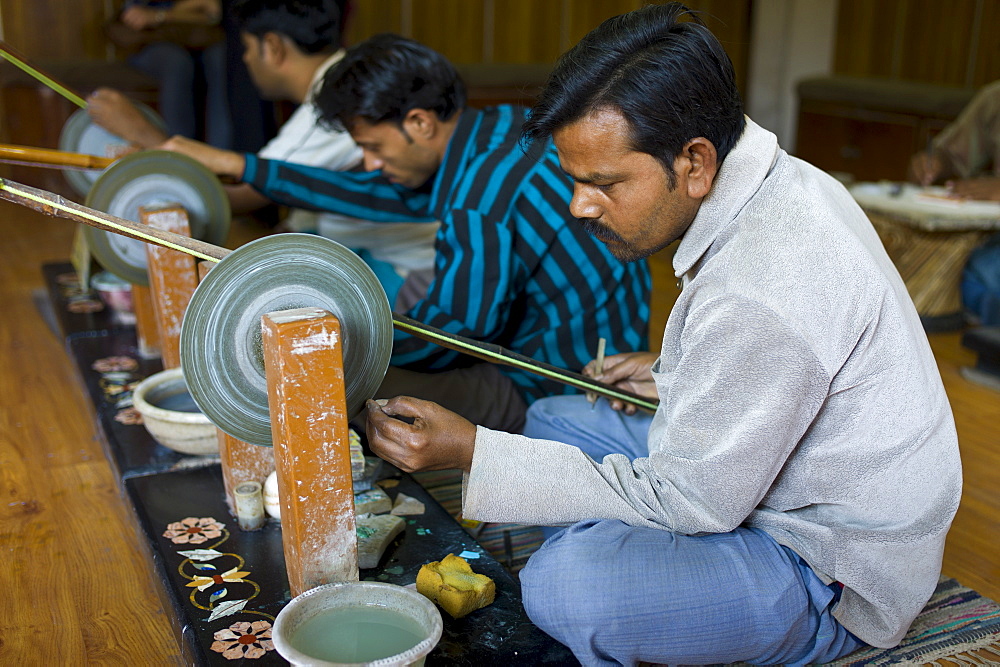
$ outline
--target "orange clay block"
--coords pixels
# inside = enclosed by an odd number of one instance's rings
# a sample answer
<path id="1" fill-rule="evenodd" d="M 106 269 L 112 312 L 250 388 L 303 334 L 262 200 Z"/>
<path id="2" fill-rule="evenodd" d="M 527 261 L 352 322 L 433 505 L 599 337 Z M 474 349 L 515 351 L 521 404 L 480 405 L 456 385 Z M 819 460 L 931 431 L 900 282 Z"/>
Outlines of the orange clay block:
<path id="1" fill-rule="evenodd" d="M 160 339 L 161 356 L 164 370 L 180 366 L 179 340 L 183 315 L 197 285 L 198 277 L 195 258 L 185 253 L 151 244 L 146 244 L 150 284 Z M 140 207 L 140 222 L 164 231 L 190 236 L 190 227 L 186 209 L 176 206 L 160 208 Z"/>
<path id="2" fill-rule="evenodd" d="M 161 341 L 153 305 L 153 298 L 149 287 L 137 285 L 132 285 L 132 292 L 133 306 L 136 317 L 136 329 L 138 341 L 139 355 L 145 358 L 151 358 L 160 356 Z"/>
<path id="3" fill-rule="evenodd" d="M 250 444 L 232 437 L 221 430 L 217 429 L 221 465 L 227 502 L 231 513 L 235 515 L 234 488 L 245 482 L 255 481 L 263 485 L 267 477 L 275 469 L 274 448 Z"/>
<path id="4" fill-rule="evenodd" d="M 281 511 L 284 552 L 292 596 L 326 583 L 358 580 L 357 543 L 340 325 L 336 318 L 320 308 L 300 308 L 266 314 L 262 318 L 262 339 Z"/>

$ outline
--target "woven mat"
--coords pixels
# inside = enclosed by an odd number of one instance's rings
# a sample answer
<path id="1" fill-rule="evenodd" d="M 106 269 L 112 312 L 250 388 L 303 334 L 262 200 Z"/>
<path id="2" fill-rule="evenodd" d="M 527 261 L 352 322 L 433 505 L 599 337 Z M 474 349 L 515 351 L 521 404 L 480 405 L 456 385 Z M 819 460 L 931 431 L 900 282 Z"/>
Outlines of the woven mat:
<path id="1" fill-rule="evenodd" d="M 542 544 L 544 537 L 539 527 L 516 524 L 482 523 L 464 520 L 461 516 L 461 488 L 462 478 L 461 471 L 448 471 L 420 472 L 412 475 L 450 514 L 458 520 L 497 561 L 505 565 L 510 572 L 515 575 L 523 568 L 529 558 Z"/>
<path id="2" fill-rule="evenodd" d="M 1000 665 L 1000 605 L 947 577 L 942 577 L 934 594 L 899 646 L 892 649 L 869 648 L 858 651 L 829 665 L 836 667 L 867 665 L 939 665 L 943 667 L 955 665 Z M 457 471 L 439 471 L 412 475 L 436 500 L 465 527 L 494 558 L 508 567 L 515 576 L 545 539 L 538 527 L 515 524 L 482 524 L 461 520 L 461 473 Z"/>
<path id="3" fill-rule="evenodd" d="M 915 621 L 899 646 L 892 649 L 869 648 L 861 650 L 831 664 L 837 666 L 910 664 L 933 665 L 1000 665 L 1000 605 L 947 577 L 942 577 L 933 596 Z"/>

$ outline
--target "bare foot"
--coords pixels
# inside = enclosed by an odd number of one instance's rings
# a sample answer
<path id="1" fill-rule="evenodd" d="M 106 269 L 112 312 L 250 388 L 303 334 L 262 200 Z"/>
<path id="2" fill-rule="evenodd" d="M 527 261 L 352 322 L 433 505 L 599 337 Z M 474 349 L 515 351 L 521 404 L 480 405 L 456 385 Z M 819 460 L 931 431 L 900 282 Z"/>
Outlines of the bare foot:
<path id="1" fill-rule="evenodd" d="M 161 144 L 168 138 L 166 134 L 153 125 L 131 101 L 119 91 L 108 88 L 98 88 L 88 98 L 88 112 L 95 124 L 122 138 L 143 148 L 149 149 Z"/>

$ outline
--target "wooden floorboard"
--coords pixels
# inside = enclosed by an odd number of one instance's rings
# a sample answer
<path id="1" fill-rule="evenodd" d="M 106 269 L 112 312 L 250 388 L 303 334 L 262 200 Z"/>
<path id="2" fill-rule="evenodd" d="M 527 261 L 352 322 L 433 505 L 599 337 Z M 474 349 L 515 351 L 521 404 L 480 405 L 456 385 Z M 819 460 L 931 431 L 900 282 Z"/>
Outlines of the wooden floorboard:
<path id="1" fill-rule="evenodd" d="M 43 288 L 41 264 L 68 259 L 74 226 L 0 200 L 0 302 L 5 310 L 0 318 L 0 582 L 4 603 L 0 608 L 0 664 L 177 664 L 181 656 L 155 588 L 154 573 L 135 535 L 130 513 L 105 462 L 90 408 L 60 339 L 48 328 L 32 301 L 33 292 Z M 965 468 L 965 495 L 945 552 L 944 572 L 995 599 L 1000 599 L 1000 506 L 997 425 L 1000 421 L 1000 393 L 970 383 L 959 375 L 960 366 L 974 362 L 972 354 L 960 347 L 958 334 L 943 334 L 930 337 L 955 413 Z M 676 291 L 667 250 L 654 258 L 653 340 L 657 341 Z M 263 230 L 238 226 L 227 246 L 261 234 Z"/>

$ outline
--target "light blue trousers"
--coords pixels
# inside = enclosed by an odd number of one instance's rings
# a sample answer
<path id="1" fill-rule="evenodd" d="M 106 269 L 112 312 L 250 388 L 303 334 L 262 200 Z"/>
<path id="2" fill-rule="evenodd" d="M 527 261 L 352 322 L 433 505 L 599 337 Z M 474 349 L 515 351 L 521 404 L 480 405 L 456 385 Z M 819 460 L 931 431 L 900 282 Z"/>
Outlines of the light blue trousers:
<path id="1" fill-rule="evenodd" d="M 520 573 L 525 610 L 536 625 L 567 646 L 584 665 L 633 665 L 639 661 L 668 664 L 707 664 L 737 662 L 798 665 L 833 660 L 865 645 L 834 620 L 832 611 L 840 597 L 839 584 L 825 585 L 802 559 L 762 531 L 741 527 L 730 533 L 687 536 L 663 530 L 629 526 L 617 520 L 581 521 L 549 538 Z M 628 417 L 612 410 L 600 399 L 593 410 L 582 396 L 567 396 L 540 400 L 530 407 L 524 433 L 530 437 L 552 439 L 577 446 L 598 461 L 612 451 L 638 458 L 648 455 L 646 436 L 651 418 L 643 415 Z"/>

